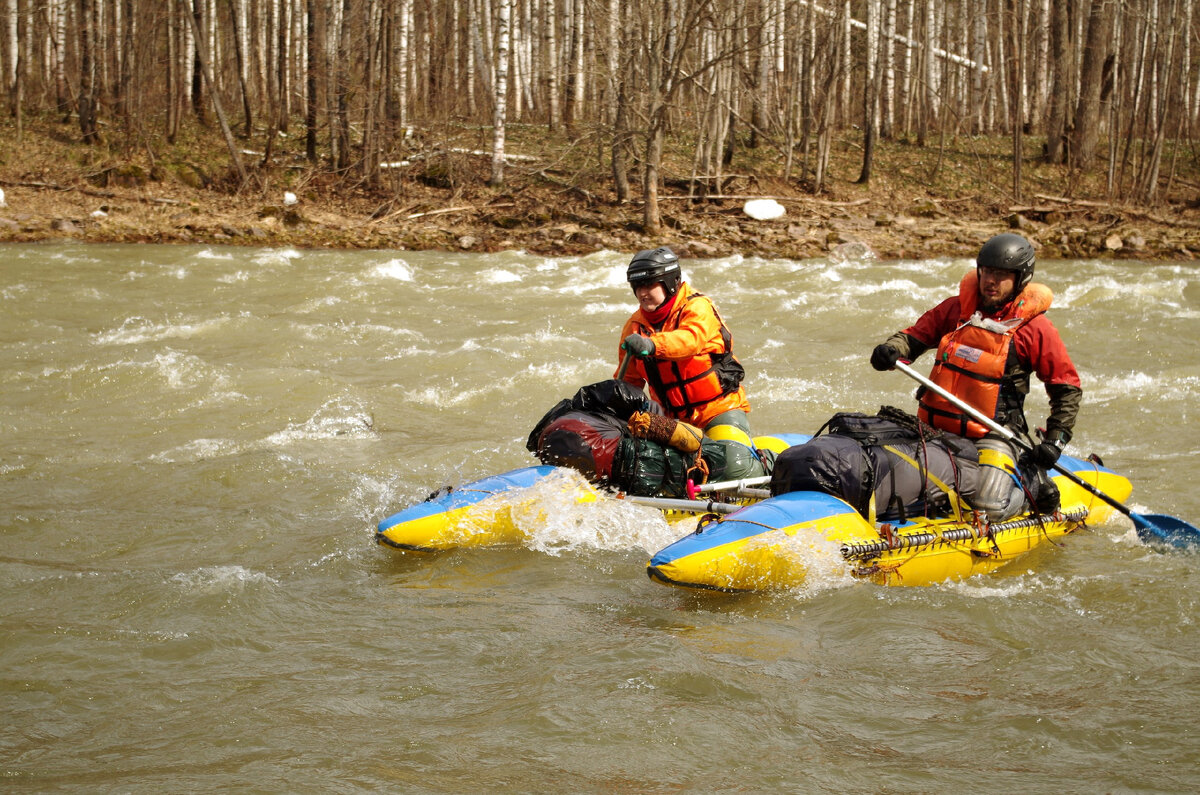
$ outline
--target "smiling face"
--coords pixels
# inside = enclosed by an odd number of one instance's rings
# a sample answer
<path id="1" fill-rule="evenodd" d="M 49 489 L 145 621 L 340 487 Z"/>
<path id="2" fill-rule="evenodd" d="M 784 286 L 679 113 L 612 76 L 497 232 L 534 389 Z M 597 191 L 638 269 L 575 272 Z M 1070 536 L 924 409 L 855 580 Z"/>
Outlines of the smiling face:
<path id="1" fill-rule="evenodd" d="M 663 283 L 658 281 L 649 283 L 637 283 L 633 288 L 635 295 L 638 299 L 641 310 L 648 313 L 658 309 L 667 299 L 666 292 Z"/>
<path id="2" fill-rule="evenodd" d="M 1001 307 L 1011 299 L 1015 289 L 1016 273 L 1012 271 L 986 267 L 979 267 L 978 272 L 978 285 L 981 307 L 985 312 L 992 312 Z"/>

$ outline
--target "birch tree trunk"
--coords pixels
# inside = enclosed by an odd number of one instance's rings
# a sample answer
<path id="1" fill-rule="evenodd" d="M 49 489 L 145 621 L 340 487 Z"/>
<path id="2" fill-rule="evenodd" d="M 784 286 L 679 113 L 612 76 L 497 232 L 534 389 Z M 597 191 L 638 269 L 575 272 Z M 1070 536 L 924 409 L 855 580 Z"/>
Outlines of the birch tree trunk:
<path id="1" fill-rule="evenodd" d="M 879 15 L 879 0 L 867 0 L 865 5 L 866 43 L 863 116 L 863 153 L 862 168 L 856 184 L 868 184 L 870 179 L 875 145 L 879 88 L 877 62 L 877 55 Z"/>
<path id="2" fill-rule="evenodd" d="M 409 41 L 413 28 L 413 0 L 401 0 L 397 48 L 396 47 L 397 67 L 397 98 L 399 113 L 398 120 L 402 135 L 406 135 L 410 124 L 409 108 L 410 102 L 411 54 Z"/>
<path id="3" fill-rule="evenodd" d="M 606 7 L 606 19 L 607 23 L 605 57 L 606 72 L 608 80 L 606 94 L 607 116 L 606 120 L 609 124 L 613 124 L 616 116 L 618 97 L 617 86 L 620 80 L 621 61 L 620 56 L 622 46 L 620 34 L 621 7 L 621 0 L 608 0 Z"/>
<path id="4" fill-rule="evenodd" d="M 70 111 L 71 104 L 65 65 L 67 45 L 67 29 L 66 20 L 67 16 L 68 0 L 51 0 L 50 8 L 52 12 L 53 20 L 52 26 L 55 32 L 53 39 L 54 45 L 54 76 L 57 109 L 65 118 Z"/>
<path id="5" fill-rule="evenodd" d="M 543 68 L 545 76 L 547 103 L 548 108 L 547 125 L 550 131 L 556 131 L 561 124 L 560 83 L 558 55 L 558 7 L 555 0 L 544 0 L 544 15 L 542 27 L 543 35 Z M 609 78 L 615 80 L 616 75 L 612 74 Z"/>
<path id="6" fill-rule="evenodd" d="M 1184 123 L 1182 132 L 1186 135 L 1190 130 L 1192 116 L 1193 98 L 1193 88 L 1189 73 L 1191 69 L 1192 59 L 1192 37 L 1190 33 L 1192 29 L 1194 6 L 1193 0 L 1183 0 L 1184 10 L 1184 19 L 1182 29 L 1185 33 L 1182 39 L 1182 64 L 1180 80 L 1182 105 L 1181 116 Z"/>
<path id="7" fill-rule="evenodd" d="M 853 17 L 851 0 L 844 0 L 841 11 L 841 33 L 842 43 L 840 51 L 842 58 L 842 68 L 839 73 L 841 78 L 841 89 L 837 94 L 840 100 L 840 120 L 851 120 L 853 113 L 852 108 L 852 77 L 853 69 L 852 22 Z"/>
<path id="8" fill-rule="evenodd" d="M 476 43 L 478 39 L 478 24 L 475 0 L 465 0 L 467 12 L 466 19 L 466 67 L 465 74 L 467 86 L 467 110 L 469 115 L 474 116 L 476 112 L 476 99 L 475 95 L 477 66 L 476 61 Z"/>
<path id="9" fill-rule="evenodd" d="M 245 0 L 228 0 L 231 14 L 231 22 L 233 26 L 232 45 L 234 49 L 244 117 L 243 124 L 243 137 L 247 138 L 251 136 L 253 128 L 252 124 L 253 114 L 249 91 L 246 78 L 248 73 L 246 52 L 244 48 L 246 43 L 245 28 Z"/>
<path id="10" fill-rule="evenodd" d="M 1031 106 L 1030 122 L 1035 131 L 1044 131 L 1039 124 L 1041 114 L 1034 110 L 1047 107 L 1050 87 L 1051 64 L 1050 39 L 1051 0 L 1032 0 L 1038 12 L 1031 15 L 1031 28 L 1034 38 L 1034 45 L 1037 55 L 1034 61 L 1032 73 L 1034 84 L 1034 92 L 1030 102 Z"/>
<path id="11" fill-rule="evenodd" d="M 569 87 L 567 94 L 567 102 L 564 117 L 564 126 L 569 137 L 574 138 L 579 117 L 582 112 L 584 82 L 583 63 L 584 45 L 583 0 L 562 0 L 571 4 L 571 23 L 569 43 L 570 63 L 568 74 Z"/>
<path id="12" fill-rule="evenodd" d="M 489 184 L 493 187 L 501 187 L 504 183 L 505 149 L 505 130 L 508 86 L 511 9 L 511 0 L 499 0 L 497 20 L 497 49 L 495 89 L 493 93 L 494 109 L 492 159 L 491 173 Z"/>

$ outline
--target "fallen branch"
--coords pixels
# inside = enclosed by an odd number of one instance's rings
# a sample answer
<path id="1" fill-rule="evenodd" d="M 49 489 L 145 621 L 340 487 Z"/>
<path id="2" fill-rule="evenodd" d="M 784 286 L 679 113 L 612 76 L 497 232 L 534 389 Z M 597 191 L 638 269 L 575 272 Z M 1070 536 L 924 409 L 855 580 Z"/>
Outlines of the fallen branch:
<path id="1" fill-rule="evenodd" d="M 1047 213 L 1052 212 L 1065 213 L 1088 212 L 1088 208 L 1078 207 L 1074 207 L 1040 206 L 1029 205 L 1025 206 L 1010 206 L 1007 212 L 1014 213 Z"/>
<path id="2" fill-rule="evenodd" d="M 1084 208 L 1099 209 L 1145 219 L 1154 223 L 1169 226 L 1182 227 L 1191 229 L 1200 228 L 1200 223 L 1190 221 L 1182 219 L 1168 219 L 1150 212 L 1124 205 L 1120 205 L 1110 202 L 1102 202 L 1051 196 L 1036 193 L 1036 198 Z"/>
<path id="3" fill-rule="evenodd" d="M 1122 209 L 1111 202 L 1102 202 L 1041 194 L 1035 194 L 1035 198 L 1064 204 L 1095 208 L 1114 210 Z"/>
<path id="4" fill-rule="evenodd" d="M 108 191 L 104 191 L 39 182 L 0 180 L 0 184 L 12 187 L 22 187 L 58 191 L 62 192 L 73 191 L 89 196 L 147 203 L 170 205 L 180 205 L 186 203 L 180 200 L 163 198 L 135 196 L 120 194 Z"/>
<path id="5" fill-rule="evenodd" d="M 714 194 L 703 196 L 682 196 L 670 195 L 658 197 L 659 201 L 680 199 L 701 201 L 712 200 L 737 200 L 772 199 L 781 202 L 790 202 L 804 204 L 811 204 L 834 207 L 849 207 L 867 204 L 872 200 L 864 198 L 848 202 L 838 202 L 815 199 L 804 197 L 768 196 L 760 195 L 741 195 Z"/>
<path id="6" fill-rule="evenodd" d="M 476 210 L 477 208 L 473 206 L 459 206 L 457 207 L 452 207 L 411 214 L 406 216 L 406 220 L 410 220 L 422 217 L 470 210 Z M 499 206 L 512 206 L 510 205 L 496 205 Z"/>
<path id="7" fill-rule="evenodd" d="M 549 175 L 544 168 L 530 173 L 567 190 L 575 192 L 579 194 L 589 201 L 595 201 L 595 196 L 585 189 L 557 179 Z"/>
<path id="8" fill-rule="evenodd" d="M 459 154 L 464 154 L 482 157 L 493 157 L 494 153 L 489 151 L 453 147 L 446 150 L 452 153 Z M 540 158 L 536 156 L 505 153 L 503 156 L 506 161 L 516 162 L 520 161 L 531 162 L 537 162 Z"/>

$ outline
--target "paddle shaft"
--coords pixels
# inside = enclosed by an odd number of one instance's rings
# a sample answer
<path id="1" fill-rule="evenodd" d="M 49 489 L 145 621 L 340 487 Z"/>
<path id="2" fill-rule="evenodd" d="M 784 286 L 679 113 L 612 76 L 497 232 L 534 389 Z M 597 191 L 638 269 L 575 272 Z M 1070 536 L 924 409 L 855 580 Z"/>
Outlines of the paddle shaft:
<path id="1" fill-rule="evenodd" d="M 645 497 L 618 493 L 617 498 L 636 504 L 657 508 L 661 510 L 671 510 L 700 513 L 729 514 L 746 506 L 712 501 L 701 501 L 678 498 L 665 498 Z"/>
<path id="2" fill-rule="evenodd" d="M 737 490 L 767 484 L 771 482 L 771 475 L 765 475 L 756 477 L 707 483 L 697 486 L 694 489 L 696 493 L 705 493 L 714 491 Z"/>
<path id="3" fill-rule="evenodd" d="M 632 353 L 626 350 L 626 353 L 620 364 L 619 368 L 615 377 L 615 380 L 619 381 L 623 380 L 625 374 L 633 357 Z"/>
<path id="4" fill-rule="evenodd" d="M 923 386 L 944 398 L 1001 437 L 1025 451 L 1031 451 L 1031 446 L 1011 430 L 1003 426 L 914 370 L 903 362 L 897 361 L 894 367 Z M 1056 462 L 1053 469 L 1130 518 L 1134 518 L 1132 511 L 1126 506 L 1079 477 Z"/>

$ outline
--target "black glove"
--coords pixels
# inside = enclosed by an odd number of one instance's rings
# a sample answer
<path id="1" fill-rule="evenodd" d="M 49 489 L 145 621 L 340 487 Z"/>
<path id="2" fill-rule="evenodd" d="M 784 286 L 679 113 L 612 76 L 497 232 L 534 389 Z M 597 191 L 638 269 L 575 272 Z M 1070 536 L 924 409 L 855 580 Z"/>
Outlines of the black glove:
<path id="1" fill-rule="evenodd" d="M 1049 441 L 1043 441 L 1031 449 L 1030 454 L 1030 460 L 1035 464 L 1043 469 L 1049 469 L 1054 466 L 1061 454 L 1062 448 L 1059 442 Z"/>
<path id="2" fill-rule="evenodd" d="M 632 355 L 644 358 L 652 357 L 655 351 L 655 346 L 652 340 L 638 334 L 630 334 L 624 340 L 622 347 Z"/>
<path id="3" fill-rule="evenodd" d="M 874 348 L 870 358 L 870 362 L 873 368 L 879 371 L 886 371 L 892 369 L 896 363 L 900 358 L 900 352 L 895 348 L 885 343 L 881 343 Z"/>

